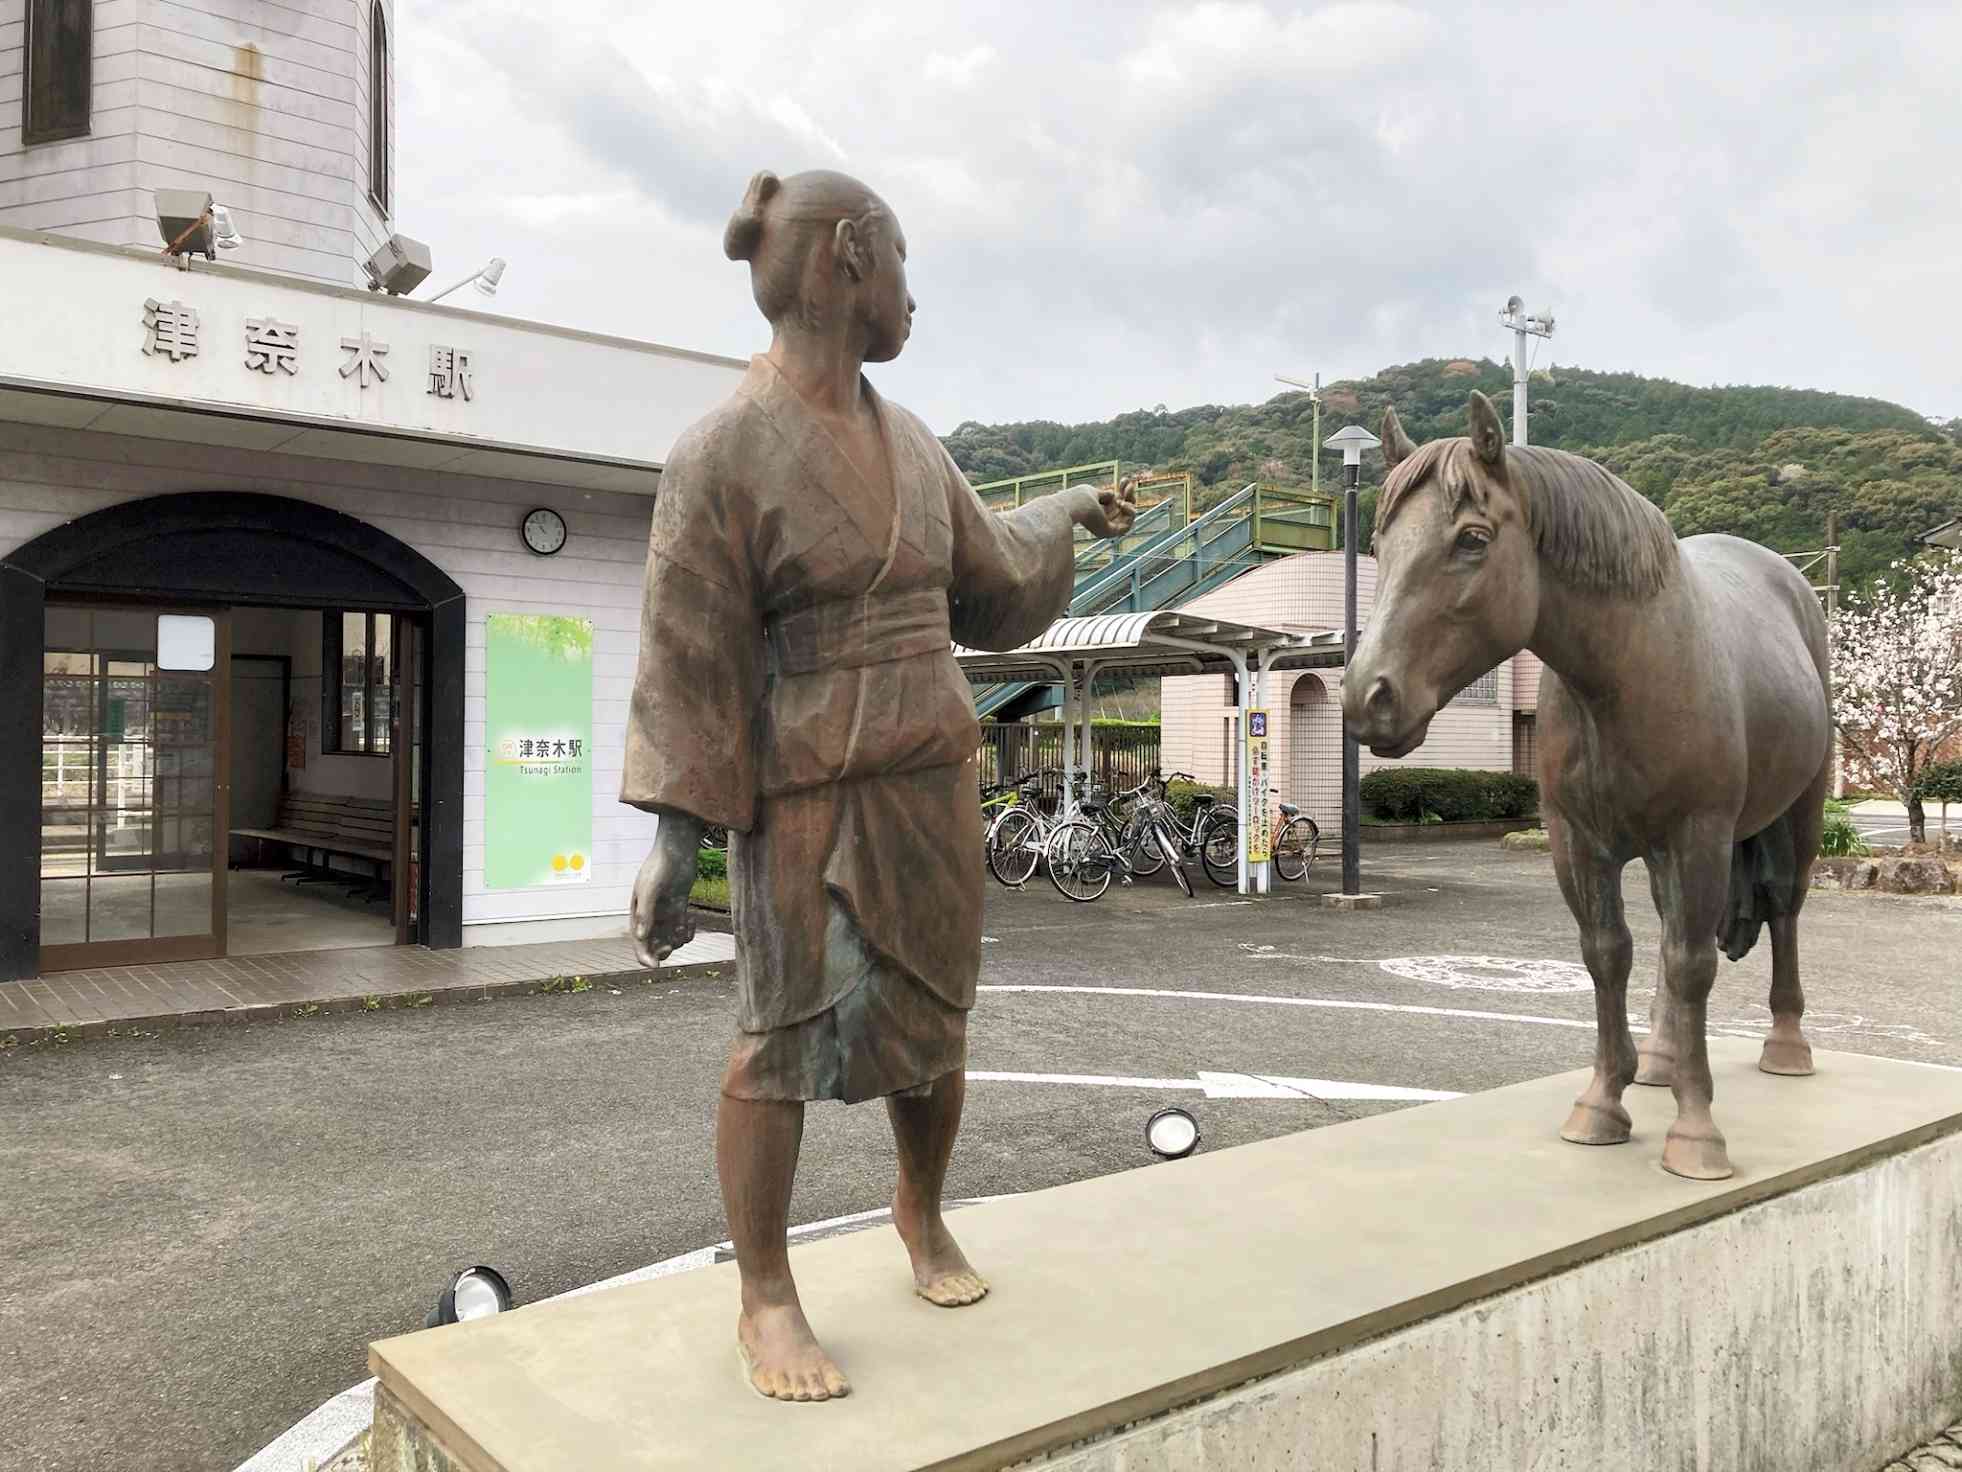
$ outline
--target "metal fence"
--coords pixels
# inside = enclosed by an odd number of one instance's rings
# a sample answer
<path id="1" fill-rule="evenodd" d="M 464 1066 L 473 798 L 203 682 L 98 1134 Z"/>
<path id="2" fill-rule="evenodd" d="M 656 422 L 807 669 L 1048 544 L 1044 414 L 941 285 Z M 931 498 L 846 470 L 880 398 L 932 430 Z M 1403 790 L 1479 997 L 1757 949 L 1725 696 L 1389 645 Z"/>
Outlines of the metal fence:
<path id="1" fill-rule="evenodd" d="M 1060 722 L 1014 723 L 987 722 L 982 724 L 983 741 L 978 753 L 979 781 L 983 786 L 1040 770 L 1059 771 L 1063 765 L 1065 730 Z M 1093 723 L 1091 769 L 1095 779 L 1114 793 L 1138 785 L 1162 764 L 1160 727 L 1125 723 Z M 1054 803 L 1061 791 L 1060 777 L 1051 776 L 1044 784 L 1044 800 Z"/>

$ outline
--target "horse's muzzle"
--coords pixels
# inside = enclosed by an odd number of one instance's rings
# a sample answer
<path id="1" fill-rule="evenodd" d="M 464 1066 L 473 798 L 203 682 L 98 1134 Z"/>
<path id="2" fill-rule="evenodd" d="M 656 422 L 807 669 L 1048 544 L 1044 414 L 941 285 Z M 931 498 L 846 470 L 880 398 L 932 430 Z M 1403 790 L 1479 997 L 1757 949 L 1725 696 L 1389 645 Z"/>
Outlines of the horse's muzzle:
<path id="1" fill-rule="evenodd" d="M 1430 709 L 1413 719 L 1395 684 L 1386 676 L 1379 676 L 1364 686 L 1344 690 L 1343 702 L 1346 732 L 1380 758 L 1395 759 L 1408 754 L 1424 741 L 1434 710 Z"/>

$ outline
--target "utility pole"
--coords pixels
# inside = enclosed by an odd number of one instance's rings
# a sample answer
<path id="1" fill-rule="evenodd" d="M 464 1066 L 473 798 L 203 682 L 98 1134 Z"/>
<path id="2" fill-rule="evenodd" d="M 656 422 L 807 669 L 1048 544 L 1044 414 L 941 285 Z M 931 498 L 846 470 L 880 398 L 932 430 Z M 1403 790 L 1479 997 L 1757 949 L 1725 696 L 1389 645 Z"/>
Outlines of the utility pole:
<path id="1" fill-rule="evenodd" d="M 1826 518 L 1823 548 L 1783 555 L 1807 580 L 1813 591 L 1822 596 L 1829 629 L 1837 615 L 1839 584 L 1839 539 L 1837 510 L 1828 510 Z M 1830 734 L 1832 758 L 1832 793 L 1835 798 L 1844 796 L 1843 751 L 1838 732 L 1835 728 Z M 1824 583 L 1812 581 L 1822 566 Z"/>
<path id="2" fill-rule="evenodd" d="M 1836 618 L 1839 586 L 1839 542 L 1836 510 L 1828 510 L 1826 522 L 1826 577 L 1825 596 L 1829 632 Z M 1828 731 L 1833 757 L 1832 791 L 1835 799 L 1844 798 L 1843 750 L 1838 731 L 1834 728 Z"/>
<path id="3" fill-rule="evenodd" d="M 1312 441 L 1318 448 L 1321 443 L 1320 429 L 1322 402 L 1319 371 L 1314 376 L 1312 384 L 1278 374 L 1274 375 L 1276 381 L 1307 391 L 1309 395 L 1313 411 L 1311 434 Z M 1311 472 L 1311 491 L 1319 496 L 1319 447 L 1313 461 Z"/>
<path id="4" fill-rule="evenodd" d="M 1514 377 L 1512 443 L 1521 446 L 1528 444 L 1528 365 L 1526 341 L 1529 335 L 1550 339 L 1554 332 L 1555 320 L 1552 312 L 1543 310 L 1536 314 L 1526 314 L 1521 297 L 1514 295 L 1509 298 L 1505 308 L 1499 315 L 1500 323 L 1514 332 L 1515 344 L 1512 359 Z"/>

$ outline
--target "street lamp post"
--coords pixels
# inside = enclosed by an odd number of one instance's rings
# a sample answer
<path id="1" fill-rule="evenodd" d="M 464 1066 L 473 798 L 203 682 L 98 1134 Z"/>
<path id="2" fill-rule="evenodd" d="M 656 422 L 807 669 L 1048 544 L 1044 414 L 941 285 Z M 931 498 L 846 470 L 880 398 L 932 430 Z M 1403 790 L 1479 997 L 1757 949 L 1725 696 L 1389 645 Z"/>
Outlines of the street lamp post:
<path id="1" fill-rule="evenodd" d="M 1323 442 L 1322 449 L 1342 451 L 1345 475 L 1343 530 L 1345 580 L 1344 679 L 1353 662 L 1357 640 L 1358 500 L 1362 451 L 1378 447 L 1380 440 L 1358 425 L 1348 425 Z M 1342 806 L 1342 894 L 1360 894 L 1360 841 L 1359 744 L 1345 724 L 1343 739 Z"/>

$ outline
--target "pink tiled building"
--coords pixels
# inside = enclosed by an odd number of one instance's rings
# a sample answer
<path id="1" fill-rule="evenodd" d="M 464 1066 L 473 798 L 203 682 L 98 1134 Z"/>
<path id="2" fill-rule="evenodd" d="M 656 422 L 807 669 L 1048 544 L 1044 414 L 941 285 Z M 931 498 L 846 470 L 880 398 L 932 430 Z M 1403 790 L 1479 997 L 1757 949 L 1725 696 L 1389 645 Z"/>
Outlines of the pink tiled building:
<path id="1" fill-rule="evenodd" d="M 1275 782 L 1285 800 L 1301 804 L 1327 832 L 1339 829 L 1341 806 L 1340 670 L 1283 672 L 1267 677 L 1264 702 L 1270 713 L 1270 759 Z M 1405 765 L 1532 771 L 1540 661 L 1524 651 L 1475 682 L 1435 716 L 1425 743 L 1401 761 Z M 1262 565 L 1180 610 L 1293 633 L 1341 628 L 1343 613 L 1343 559 L 1340 553 L 1304 553 Z M 1167 677 L 1162 686 L 1162 763 L 1167 771 L 1188 771 L 1204 782 L 1227 784 L 1235 779 L 1236 719 L 1233 676 Z M 1367 627 L 1377 577 L 1374 558 L 1361 557 L 1358 572 L 1358 623 Z M 1375 758 L 1365 749 L 1361 756 L 1363 773 L 1394 763 Z"/>

